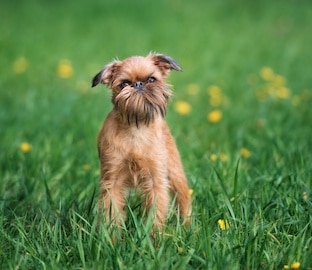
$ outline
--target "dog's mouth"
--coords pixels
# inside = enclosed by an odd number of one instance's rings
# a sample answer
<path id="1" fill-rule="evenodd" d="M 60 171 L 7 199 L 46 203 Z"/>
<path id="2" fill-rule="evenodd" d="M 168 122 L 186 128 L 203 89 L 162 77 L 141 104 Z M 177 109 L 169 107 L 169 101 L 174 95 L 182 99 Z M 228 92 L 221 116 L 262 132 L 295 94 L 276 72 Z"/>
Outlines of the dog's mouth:
<path id="1" fill-rule="evenodd" d="M 139 94 L 144 94 L 144 89 L 140 88 L 135 88 L 136 92 Z"/>
<path id="2" fill-rule="evenodd" d="M 166 113 L 166 107 L 168 99 L 170 95 L 169 91 L 164 92 L 161 88 L 159 91 L 141 88 L 129 88 L 122 91 L 115 97 L 114 102 L 115 108 L 120 114 L 123 120 L 129 125 L 133 124 L 137 125 L 137 127 L 141 124 L 148 125 L 158 116 L 165 117 Z"/>

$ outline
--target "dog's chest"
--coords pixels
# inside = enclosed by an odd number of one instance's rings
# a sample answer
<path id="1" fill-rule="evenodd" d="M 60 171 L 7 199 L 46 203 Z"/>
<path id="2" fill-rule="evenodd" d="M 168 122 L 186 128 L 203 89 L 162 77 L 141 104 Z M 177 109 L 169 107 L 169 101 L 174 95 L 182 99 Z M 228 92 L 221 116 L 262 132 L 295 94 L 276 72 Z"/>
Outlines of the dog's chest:
<path id="1" fill-rule="evenodd" d="M 123 132 L 119 142 L 122 144 L 123 151 L 128 155 L 135 156 L 147 156 L 153 153 L 164 146 L 165 140 L 161 127 L 157 128 L 151 128 L 144 126 L 139 128 L 135 127 L 132 127 Z"/>
<path id="2" fill-rule="evenodd" d="M 148 128 L 143 128 L 139 129 L 130 131 L 124 139 L 125 147 L 123 154 L 124 156 L 124 161 L 123 161 L 128 169 L 131 176 L 129 179 L 130 183 L 129 184 L 134 187 L 137 187 L 143 184 L 146 185 L 154 176 L 159 167 L 159 164 L 166 160 L 167 152 L 165 146 L 165 139 L 163 134 L 161 130 L 152 130 Z"/>

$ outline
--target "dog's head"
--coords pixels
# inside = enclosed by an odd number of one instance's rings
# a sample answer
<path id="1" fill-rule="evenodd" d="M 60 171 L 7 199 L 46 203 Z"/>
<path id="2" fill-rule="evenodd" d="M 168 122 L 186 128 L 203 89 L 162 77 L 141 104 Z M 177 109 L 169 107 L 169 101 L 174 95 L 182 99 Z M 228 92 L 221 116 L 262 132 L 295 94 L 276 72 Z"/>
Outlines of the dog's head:
<path id="1" fill-rule="evenodd" d="M 171 94 L 169 87 L 164 80 L 172 69 L 182 71 L 177 62 L 167 55 L 150 53 L 147 57 L 138 56 L 134 56 L 121 61 L 114 61 L 108 64 L 93 78 L 92 87 L 100 83 L 106 84 L 112 91 L 112 101 L 116 110 L 120 113 L 121 117 L 130 124 L 134 123 L 138 126 L 140 122 L 148 125 L 158 115 L 165 116 L 167 101 Z"/>

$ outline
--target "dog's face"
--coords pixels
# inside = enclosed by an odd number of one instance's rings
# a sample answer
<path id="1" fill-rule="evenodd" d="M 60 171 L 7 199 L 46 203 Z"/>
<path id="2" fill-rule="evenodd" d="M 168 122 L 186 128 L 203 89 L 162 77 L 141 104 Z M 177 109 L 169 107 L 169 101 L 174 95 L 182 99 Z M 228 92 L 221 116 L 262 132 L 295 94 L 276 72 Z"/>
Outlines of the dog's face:
<path id="1" fill-rule="evenodd" d="M 112 101 L 116 110 L 120 113 L 121 119 L 129 124 L 129 125 L 134 123 L 138 126 L 140 122 L 148 125 L 158 115 L 165 117 L 167 101 L 171 94 L 169 87 L 165 82 L 165 78 L 172 69 L 179 71 L 181 70 L 180 66 L 173 59 L 166 55 L 160 54 L 150 54 L 146 57 L 134 56 L 121 61 L 114 61 L 108 64 L 93 78 L 92 87 L 100 83 L 107 84 L 112 91 Z"/>

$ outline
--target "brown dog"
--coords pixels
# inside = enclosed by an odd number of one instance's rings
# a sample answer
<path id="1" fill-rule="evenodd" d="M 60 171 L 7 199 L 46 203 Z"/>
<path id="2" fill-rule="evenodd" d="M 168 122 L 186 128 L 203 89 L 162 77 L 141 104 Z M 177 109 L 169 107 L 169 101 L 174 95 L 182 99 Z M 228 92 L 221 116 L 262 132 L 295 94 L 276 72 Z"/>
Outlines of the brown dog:
<path id="1" fill-rule="evenodd" d="M 98 148 L 101 167 L 101 177 L 100 186 L 101 190 L 100 201 L 100 206 L 103 210 L 107 222 L 111 221 L 116 224 L 120 224 L 120 219 L 124 218 L 123 209 L 125 205 L 125 197 L 129 188 L 136 188 L 141 190 L 146 199 L 146 206 L 149 211 L 155 204 L 154 223 L 155 228 L 161 229 L 162 225 L 165 221 L 170 201 L 170 189 L 175 196 L 180 216 L 189 219 L 191 212 L 191 203 L 187 181 L 180 159 L 179 153 L 174 140 L 164 119 L 166 112 L 166 106 L 171 93 L 169 87 L 165 82 L 165 78 L 172 69 L 180 71 L 180 66 L 169 56 L 161 54 L 150 54 L 146 57 L 134 56 L 121 61 L 114 61 L 108 64 L 94 77 L 92 87 L 100 83 L 106 84 L 112 91 L 112 102 L 114 106 L 105 121 L 98 138 Z"/>

